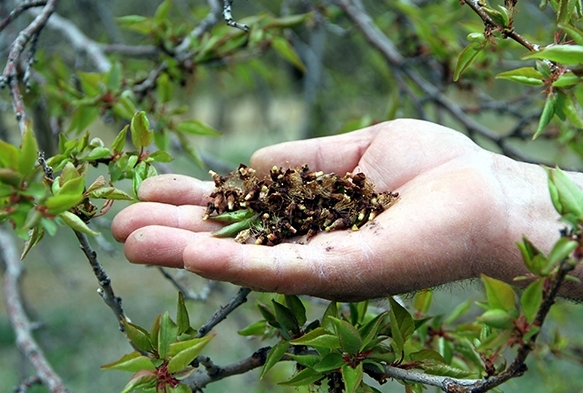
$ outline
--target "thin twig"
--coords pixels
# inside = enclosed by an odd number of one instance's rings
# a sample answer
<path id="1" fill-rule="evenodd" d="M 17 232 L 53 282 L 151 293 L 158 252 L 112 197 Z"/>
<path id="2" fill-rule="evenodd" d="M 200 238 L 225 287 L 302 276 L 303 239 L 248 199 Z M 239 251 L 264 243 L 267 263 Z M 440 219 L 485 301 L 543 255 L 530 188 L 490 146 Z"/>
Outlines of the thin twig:
<path id="1" fill-rule="evenodd" d="M 24 301 L 21 295 L 20 281 L 24 272 L 24 268 L 19 258 L 13 239 L 8 232 L 0 228 L 0 259 L 2 259 L 5 265 L 4 282 L 3 286 L 4 300 L 10 321 L 16 336 L 16 344 L 27 360 L 32 366 L 38 378 L 47 389 L 52 393 L 65 393 L 68 391 L 59 375 L 55 372 L 32 334 L 33 330 L 33 325 L 27 316 L 24 306 Z"/>
<path id="2" fill-rule="evenodd" d="M 249 31 L 249 27 L 247 25 L 239 23 L 234 20 L 232 16 L 231 9 L 232 4 L 234 0 L 224 0 L 223 15 L 227 25 L 240 29 L 247 32 Z"/>
<path id="3" fill-rule="evenodd" d="M 70 45 L 78 52 L 85 53 L 89 56 L 95 68 L 98 72 L 106 72 L 110 70 L 111 66 L 111 62 L 105 55 L 101 46 L 91 39 L 86 36 L 74 23 L 56 13 L 55 12 L 47 22 L 47 27 L 60 32 Z M 38 10 L 30 10 L 29 12 L 34 15 L 38 15 Z"/>
<path id="4" fill-rule="evenodd" d="M 228 304 L 222 307 L 206 322 L 198 329 L 197 337 L 204 337 L 215 326 L 223 320 L 227 318 L 228 315 L 238 307 L 247 301 L 247 295 L 252 291 L 249 288 L 241 287 L 236 295 L 230 300 Z"/>
<path id="5" fill-rule="evenodd" d="M 17 5 L 10 13 L 5 19 L 0 22 L 0 32 L 4 30 L 12 21 L 29 8 L 45 6 L 46 4 L 46 0 L 42 0 L 40 1 L 24 1 Z"/>
<path id="6" fill-rule="evenodd" d="M 42 10 L 28 26 L 20 32 L 12 44 L 8 56 L 8 60 L 0 78 L 0 88 L 9 85 L 13 108 L 20 131 L 22 136 L 27 128 L 27 122 L 24 105 L 17 78 L 17 70 L 23 50 L 26 46 L 35 35 L 43 28 L 54 11 L 59 0 L 48 0 Z"/>
<path id="7" fill-rule="evenodd" d="M 168 270 L 163 267 L 158 267 L 158 269 L 164 277 L 170 281 L 174 285 L 178 291 L 182 292 L 185 300 L 198 301 L 203 301 L 207 300 L 210 293 L 213 281 L 207 279 L 207 283 L 199 293 L 196 293 L 188 288 L 184 285 L 173 275 L 168 272 Z"/>
<path id="8" fill-rule="evenodd" d="M 219 22 L 219 20 L 221 13 L 221 6 L 219 0 L 207 0 L 210 10 L 206 16 L 184 39 L 176 48 L 175 50 L 177 54 L 189 52 L 192 41 L 201 37 L 204 33 L 208 31 Z"/>
<path id="9" fill-rule="evenodd" d="M 98 292 L 106 304 L 113 312 L 119 324 L 119 327 L 122 332 L 125 330 L 122 321 L 126 320 L 126 317 L 122 307 L 122 299 L 115 295 L 114 291 L 111 285 L 111 280 L 103 268 L 97 257 L 97 253 L 93 250 L 86 235 L 75 230 L 73 230 L 79 242 L 80 246 L 91 266 L 100 286 Z"/>

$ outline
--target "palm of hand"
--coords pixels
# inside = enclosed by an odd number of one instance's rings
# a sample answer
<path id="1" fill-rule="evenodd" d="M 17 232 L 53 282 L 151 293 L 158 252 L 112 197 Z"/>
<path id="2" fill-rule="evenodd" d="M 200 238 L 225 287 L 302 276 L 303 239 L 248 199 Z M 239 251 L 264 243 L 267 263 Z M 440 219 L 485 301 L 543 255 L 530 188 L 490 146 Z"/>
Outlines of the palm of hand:
<path id="1" fill-rule="evenodd" d="M 497 180 L 491 169 L 491 154 L 479 148 L 463 135 L 430 123 L 403 120 L 384 124 L 371 128 L 335 137 L 289 143 L 262 149 L 252 157 L 251 166 L 264 173 L 275 164 L 295 166 L 307 163 L 311 168 L 341 174 L 347 171 L 365 173 L 380 191 L 399 191 L 402 200 L 357 231 L 339 231 L 317 235 L 306 245 L 286 243 L 273 247 L 238 244 L 229 239 L 216 239 L 209 234 L 217 225 L 197 219 L 203 215 L 205 199 L 213 186 L 193 179 L 164 176 L 144 182 L 140 194 L 142 200 L 150 201 L 133 205 L 118 215 L 113 226 L 114 235 L 121 241 L 126 241 L 126 254 L 130 261 L 186 268 L 208 278 L 228 281 L 260 290 L 292 294 L 307 294 L 343 300 L 367 298 L 428 287 L 450 281 L 472 277 L 475 273 L 471 264 L 481 253 L 478 243 L 494 244 L 505 224 L 491 225 L 495 220 L 502 220 L 503 207 L 492 195 L 499 193 Z"/>

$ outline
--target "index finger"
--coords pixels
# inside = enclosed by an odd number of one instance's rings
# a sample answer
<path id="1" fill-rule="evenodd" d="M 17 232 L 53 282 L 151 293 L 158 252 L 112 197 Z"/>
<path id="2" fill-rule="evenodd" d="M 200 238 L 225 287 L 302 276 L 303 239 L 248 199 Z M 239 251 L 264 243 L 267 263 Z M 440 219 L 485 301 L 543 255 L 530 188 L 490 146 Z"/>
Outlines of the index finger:
<path id="1" fill-rule="evenodd" d="M 202 181 L 189 176 L 174 174 L 164 174 L 145 179 L 140 186 L 138 192 L 138 197 L 141 201 L 152 202 L 157 202 L 175 205 L 193 205 L 206 206 L 208 201 L 208 197 L 214 188 L 214 183 L 210 181 Z"/>

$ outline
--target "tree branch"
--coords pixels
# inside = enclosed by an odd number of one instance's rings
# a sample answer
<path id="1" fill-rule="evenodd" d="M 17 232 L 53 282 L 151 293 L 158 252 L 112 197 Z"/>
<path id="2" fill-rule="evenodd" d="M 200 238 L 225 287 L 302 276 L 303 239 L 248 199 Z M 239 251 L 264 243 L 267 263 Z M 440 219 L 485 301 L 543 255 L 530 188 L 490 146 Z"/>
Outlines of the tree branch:
<path id="1" fill-rule="evenodd" d="M 52 29 L 60 32 L 77 52 L 86 53 L 94 65 L 97 72 L 107 72 L 111 67 L 111 63 L 104 53 L 101 46 L 87 36 L 73 23 L 69 20 L 60 16 L 55 12 L 47 22 L 47 26 Z M 40 14 L 35 10 L 28 11 L 34 15 Z"/>
<path id="2" fill-rule="evenodd" d="M 0 32 L 4 30 L 11 22 L 21 14 L 28 9 L 35 7 L 40 7 L 46 5 L 46 0 L 42 0 L 38 1 L 24 1 L 16 6 L 5 19 L 0 22 Z"/>
<path id="3" fill-rule="evenodd" d="M 231 300 L 228 304 L 222 307 L 206 322 L 198 329 L 197 338 L 204 337 L 215 326 L 223 320 L 227 318 L 228 315 L 238 307 L 247 301 L 247 296 L 252 290 L 248 288 L 241 287 L 236 295 Z"/>
<path id="4" fill-rule="evenodd" d="M 523 161 L 532 162 L 530 158 L 526 156 L 520 151 L 509 144 L 505 139 L 488 128 L 477 122 L 465 113 L 460 105 L 453 101 L 444 94 L 435 86 L 426 80 L 413 68 L 405 66 L 405 60 L 391 40 L 378 28 L 371 17 L 360 4 L 356 5 L 352 0 L 335 0 L 335 2 L 355 24 L 363 34 L 368 41 L 383 55 L 392 66 L 396 68 L 416 84 L 423 92 L 425 97 L 435 102 L 445 109 L 459 122 L 463 125 L 470 134 L 476 133 L 490 140 L 498 145 L 504 154 L 510 157 L 517 158 Z"/>
<path id="5" fill-rule="evenodd" d="M 24 301 L 21 295 L 20 281 L 24 272 L 24 268 L 19 258 L 12 238 L 6 230 L 0 228 L 0 259 L 4 260 L 5 268 L 3 290 L 6 307 L 10 321 L 16 336 L 16 344 L 27 360 L 32 366 L 39 380 L 48 388 L 51 393 L 65 393 L 69 390 L 67 390 L 59 375 L 55 372 L 34 338 L 32 333 L 33 329 L 33 325 L 27 317 L 24 307 Z"/>
<path id="6" fill-rule="evenodd" d="M 164 277 L 170 281 L 174 285 L 178 291 L 182 292 L 185 300 L 198 301 L 207 301 L 208 297 L 215 282 L 211 280 L 207 280 L 207 283 L 200 292 L 196 293 L 188 288 L 182 283 L 174 276 L 168 272 L 168 270 L 163 267 L 158 267 L 158 269 Z"/>
<path id="7" fill-rule="evenodd" d="M 249 27 L 247 25 L 236 22 L 233 18 L 231 12 L 231 7 L 234 0 L 224 0 L 223 15 L 227 25 L 240 29 L 247 32 L 249 31 Z"/>
<path id="8" fill-rule="evenodd" d="M 97 253 L 92 248 L 86 235 L 75 230 L 73 230 L 79 242 L 81 248 L 88 260 L 99 283 L 100 289 L 99 287 L 98 292 L 106 304 L 113 312 L 119 324 L 119 328 L 123 333 L 125 330 L 122 321 L 127 319 L 122 307 L 122 300 L 120 297 L 116 296 L 111 285 L 111 280 L 104 270 L 97 257 Z"/>
<path id="9" fill-rule="evenodd" d="M 24 104 L 18 83 L 17 72 L 18 65 L 22 54 L 27 44 L 31 42 L 46 24 L 48 19 L 55 10 L 58 0 L 48 0 L 43 9 L 29 25 L 19 33 L 17 37 L 12 44 L 8 55 L 8 59 L 2 75 L 0 77 L 0 88 L 9 85 L 13 108 L 20 131 L 22 136 L 27 128 L 27 122 Z"/>

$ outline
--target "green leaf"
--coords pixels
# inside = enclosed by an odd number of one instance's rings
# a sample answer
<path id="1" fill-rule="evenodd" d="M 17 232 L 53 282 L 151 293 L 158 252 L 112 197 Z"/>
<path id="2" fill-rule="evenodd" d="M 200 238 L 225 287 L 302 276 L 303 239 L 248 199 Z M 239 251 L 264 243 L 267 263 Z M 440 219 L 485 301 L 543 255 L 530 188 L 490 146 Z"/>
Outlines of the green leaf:
<path id="1" fill-rule="evenodd" d="M 511 287 L 504 282 L 487 276 L 481 273 L 481 279 L 485 286 L 488 304 L 489 308 L 494 309 L 499 309 L 509 311 L 515 308 L 515 294 Z"/>
<path id="2" fill-rule="evenodd" d="M 130 201 L 134 199 L 125 192 L 119 189 L 112 187 L 103 187 L 98 189 L 97 189 L 90 192 L 90 197 L 98 199 L 117 200 L 125 200 Z"/>
<path id="3" fill-rule="evenodd" d="M 23 246 L 23 250 L 20 257 L 20 260 L 23 260 L 31 249 L 40 242 L 43 237 L 45 232 L 43 226 L 36 226 L 30 230 L 28 234 L 28 239 L 26 239 Z"/>
<path id="4" fill-rule="evenodd" d="M 573 26 L 566 24 L 560 23 L 557 27 L 562 30 L 566 33 L 575 41 L 575 43 L 579 45 L 583 45 L 583 32 L 575 26 Z"/>
<path id="5" fill-rule="evenodd" d="M 374 342 L 373 340 L 379 335 L 379 331 L 383 326 L 385 322 L 386 317 L 388 316 L 388 312 L 384 312 L 377 315 L 363 326 L 359 329 L 359 333 L 362 338 L 362 343 L 360 351 L 365 351 L 363 350 L 369 349 L 369 343 Z"/>
<path id="6" fill-rule="evenodd" d="M 390 307 L 389 313 L 391 325 L 390 325 L 394 348 L 396 353 L 401 353 L 404 347 L 404 343 L 411 337 L 414 331 L 415 327 L 413 319 L 407 310 L 391 297 L 389 297 Z"/>
<path id="7" fill-rule="evenodd" d="M 457 305 L 446 318 L 444 321 L 445 326 L 453 324 L 456 320 L 467 313 L 470 309 L 473 303 L 471 299 L 469 299 Z"/>
<path id="8" fill-rule="evenodd" d="M 48 214 L 57 215 L 66 211 L 79 204 L 83 199 L 83 195 L 73 195 L 65 194 L 63 195 L 51 196 L 45 201 L 44 205 L 47 209 Z"/>
<path id="9" fill-rule="evenodd" d="M 309 385 L 319 380 L 324 377 L 324 375 L 315 371 L 311 368 L 307 368 L 302 370 L 289 380 L 284 382 L 279 383 L 279 385 L 288 386 L 302 386 Z"/>
<path id="10" fill-rule="evenodd" d="M 225 226 L 218 230 L 212 233 L 213 236 L 220 237 L 234 237 L 240 232 L 246 229 L 251 228 L 254 224 L 258 222 L 257 217 L 252 217 L 241 221 L 235 222 L 229 225 Z"/>
<path id="11" fill-rule="evenodd" d="M 529 53 L 521 57 L 526 60 L 533 59 L 546 59 L 555 62 L 566 64 L 578 64 L 583 63 L 583 45 L 569 45 L 567 44 L 563 45 L 559 44 L 557 45 L 550 45 L 538 51 Z"/>
<path id="12" fill-rule="evenodd" d="M 160 150 L 154 152 L 150 154 L 148 158 L 156 162 L 170 162 L 174 159 L 173 158 L 170 154 L 164 151 Z"/>
<path id="13" fill-rule="evenodd" d="M 322 327 L 327 329 L 330 333 L 334 331 L 334 325 L 330 318 L 328 317 L 335 317 L 337 318 L 339 316 L 338 311 L 338 307 L 336 302 L 330 302 L 325 311 L 322 317 Z"/>
<path id="14" fill-rule="evenodd" d="M 251 218 L 255 215 L 255 212 L 251 209 L 236 210 L 238 211 L 227 212 L 217 215 L 213 216 L 209 216 L 209 219 L 216 221 L 228 223 L 232 223 L 241 221 L 246 219 Z"/>
<path id="15" fill-rule="evenodd" d="M 109 91 L 115 91 L 119 89 L 121 85 L 122 77 L 122 70 L 121 63 L 115 62 L 112 66 L 108 74 L 107 78 L 107 82 L 106 84 Z"/>
<path id="16" fill-rule="evenodd" d="M 159 336 L 161 321 L 162 315 L 158 315 L 155 320 L 150 331 L 150 340 L 152 344 L 153 347 L 157 349 L 159 345 Z"/>
<path id="17" fill-rule="evenodd" d="M 528 286 L 523 293 L 520 300 L 522 311 L 528 323 L 532 323 L 534 320 L 542 302 L 544 282 L 545 279 L 540 278 Z"/>
<path id="18" fill-rule="evenodd" d="M 340 369 L 345 363 L 342 354 L 335 352 L 331 352 L 323 357 L 319 362 L 311 367 L 316 371 L 322 373 L 326 373 L 335 370 Z"/>
<path id="19" fill-rule="evenodd" d="M 558 97 L 556 93 L 549 93 L 546 98 L 544 107 L 540 117 L 538 126 L 536 131 L 533 136 L 533 140 L 537 138 L 544 130 L 545 128 L 550 122 L 554 116 L 557 106 L 557 99 Z"/>
<path id="20" fill-rule="evenodd" d="M 81 158 L 84 161 L 93 161 L 112 156 L 112 153 L 110 149 L 106 147 L 97 147 L 93 149 L 85 156 Z"/>
<path id="21" fill-rule="evenodd" d="M 574 86 L 580 82 L 581 80 L 580 76 L 575 75 L 573 72 L 565 72 L 556 80 L 552 83 L 553 88 L 554 87 L 570 87 Z"/>
<path id="22" fill-rule="evenodd" d="M 132 372 L 137 372 L 143 370 L 155 370 L 156 368 L 154 364 L 152 363 L 152 359 L 146 356 L 141 355 L 139 352 L 133 352 L 123 356 L 118 360 L 114 362 L 99 367 L 103 370 L 116 370 Z"/>
<path id="23" fill-rule="evenodd" d="M 583 219 L 583 191 L 573 183 L 569 177 L 558 166 L 555 170 L 548 169 L 549 181 L 552 199 L 556 209 L 563 217 L 568 218 L 570 215 L 575 221 L 579 221 Z"/>
<path id="24" fill-rule="evenodd" d="M 162 103 L 167 103 L 171 101 L 173 97 L 174 86 L 171 82 L 169 77 L 167 73 L 162 73 L 158 78 L 156 87 L 159 101 Z"/>
<path id="25" fill-rule="evenodd" d="M 217 131 L 208 125 L 201 121 L 197 120 L 186 120 L 176 125 L 175 129 L 179 132 L 189 133 L 189 134 L 205 136 L 220 136 L 221 134 Z"/>
<path id="26" fill-rule="evenodd" d="M 509 329 L 513 327 L 515 318 L 507 311 L 502 309 L 497 308 L 495 309 L 490 309 L 486 311 L 480 316 L 477 319 L 477 320 L 486 324 L 491 327 L 499 329 Z"/>
<path id="27" fill-rule="evenodd" d="M 150 338 L 150 334 L 143 328 L 130 322 L 123 318 L 122 323 L 125 329 L 125 332 L 130 341 L 134 344 L 136 348 L 143 352 L 153 352 L 154 348 L 152 345 Z"/>
<path id="28" fill-rule="evenodd" d="M 548 259 L 547 265 L 542 270 L 543 275 L 549 274 L 552 268 L 557 264 L 561 262 L 569 256 L 578 246 L 578 242 L 569 239 L 565 237 L 561 237 L 555 244 L 553 248 L 549 254 Z"/>
<path id="29" fill-rule="evenodd" d="M 261 380 L 269 370 L 276 364 L 280 361 L 289 348 L 291 344 L 285 340 L 281 340 L 276 344 L 272 347 L 268 354 L 260 375 Z"/>
<path id="30" fill-rule="evenodd" d="M 471 66 L 471 65 L 476 59 L 481 50 L 485 48 L 487 41 L 481 42 L 472 42 L 462 50 L 458 59 L 454 72 L 454 82 L 458 81 L 460 76 L 465 70 Z"/>
<path id="31" fill-rule="evenodd" d="M 121 393 L 128 393 L 138 391 L 146 391 L 149 389 L 156 387 L 157 380 L 157 376 L 151 371 L 140 371 L 133 376 L 128 383 L 124 388 Z"/>
<path id="32" fill-rule="evenodd" d="M 362 381 L 363 377 L 363 365 L 364 364 L 360 363 L 354 368 L 348 365 L 344 365 L 341 370 L 342 374 L 342 378 L 345 385 L 346 393 L 355 393 L 360 385 Z"/>
<path id="33" fill-rule="evenodd" d="M 79 232 L 84 233 L 88 235 L 98 236 L 101 234 L 98 232 L 96 232 L 87 226 L 88 225 L 76 215 L 68 211 L 63 212 L 59 213 L 59 217 L 70 227 Z"/>
<path id="34" fill-rule="evenodd" d="M 176 318 L 177 330 L 177 334 L 178 336 L 182 334 L 187 331 L 191 327 L 190 323 L 188 311 L 185 305 L 183 292 L 178 291 L 177 314 Z"/>
<path id="35" fill-rule="evenodd" d="M 496 79 L 503 79 L 512 81 L 532 86 L 540 86 L 544 85 L 543 79 L 544 79 L 543 75 L 537 70 L 533 67 L 525 67 L 521 68 L 515 69 L 503 72 L 496 75 Z"/>
<path id="36" fill-rule="evenodd" d="M 68 131 L 72 132 L 79 133 L 86 130 L 93 122 L 97 118 L 99 114 L 99 110 L 97 106 L 80 105 L 74 112 L 71 117 L 71 123 L 69 124 Z"/>
<path id="37" fill-rule="evenodd" d="M 237 333 L 242 336 L 261 336 L 265 334 L 265 330 L 267 325 L 267 321 L 257 321 L 238 331 Z"/>
<path id="38" fill-rule="evenodd" d="M 330 349 L 335 349 L 340 348 L 340 344 L 338 336 L 331 334 L 324 328 L 320 327 L 315 329 L 310 332 L 305 334 L 298 338 L 291 340 L 290 343 L 294 345 L 303 345 L 315 347 L 320 347 Z"/>
<path id="39" fill-rule="evenodd" d="M 423 349 L 409 354 L 411 361 L 416 362 L 427 362 L 431 361 L 439 363 L 446 363 L 445 358 L 435 351 L 427 349 Z"/>
<path id="40" fill-rule="evenodd" d="M 19 161 L 20 152 L 17 147 L 2 140 L 0 140 L 0 168 L 11 168 L 16 169 L 13 165 Z"/>
<path id="41" fill-rule="evenodd" d="M 309 13 L 301 14 L 289 15 L 277 18 L 272 19 L 269 23 L 268 27 L 288 28 L 295 27 L 303 23 L 308 19 L 313 18 L 313 12 L 307 12 Z"/>
<path id="42" fill-rule="evenodd" d="M 168 359 L 169 355 L 169 351 L 170 345 L 176 341 L 177 333 L 177 326 L 171 319 L 167 311 L 162 316 L 160 320 L 160 327 L 158 337 L 158 352 L 161 359 Z"/>
<path id="43" fill-rule="evenodd" d="M 285 301 L 286 305 L 291 311 L 300 326 L 302 326 L 306 323 L 307 319 L 306 314 L 306 310 L 301 300 L 297 296 L 289 295 L 285 295 Z"/>
<path id="44" fill-rule="evenodd" d="M 111 149 L 112 149 L 114 153 L 120 153 L 122 152 L 125 145 L 126 138 L 127 134 L 128 126 L 127 124 L 117 135 L 112 144 Z"/>
<path id="45" fill-rule="evenodd" d="M 27 127 L 22 137 L 22 142 L 20 152 L 18 156 L 18 163 L 17 168 L 19 173 L 26 176 L 34 172 L 38 154 L 38 146 L 33 132 L 32 127 Z"/>
<path id="46" fill-rule="evenodd" d="M 288 354 L 288 356 L 302 366 L 312 368 L 322 360 L 322 357 L 318 355 L 300 355 Z"/>
<path id="47" fill-rule="evenodd" d="M 304 73 L 307 72 L 306 66 L 303 63 L 293 47 L 288 40 L 282 37 L 278 36 L 274 36 L 271 42 L 272 48 L 286 60 L 291 64 Z"/>
<path id="48" fill-rule="evenodd" d="M 65 195 L 82 196 L 84 190 L 85 184 L 85 177 L 77 177 L 68 180 L 62 184 L 58 192 L 58 195 Z"/>
<path id="49" fill-rule="evenodd" d="M 171 373 L 177 373 L 185 369 L 202 351 L 208 343 L 215 335 L 209 335 L 201 338 L 195 338 L 190 340 L 178 342 L 170 344 L 168 353 L 171 357 L 168 363 L 168 371 Z"/>
<path id="50" fill-rule="evenodd" d="M 144 111 L 140 111 L 133 116 L 130 125 L 131 137 L 133 145 L 139 150 L 145 148 L 150 145 L 153 139 L 153 131 L 149 129 L 149 122 L 146 115 Z"/>
<path id="51" fill-rule="evenodd" d="M 360 349 L 362 345 L 362 339 L 357 329 L 352 325 L 346 321 L 331 317 L 329 318 L 334 322 L 336 334 L 338 338 L 341 349 L 349 354 L 354 355 L 358 354 Z"/>
<path id="52" fill-rule="evenodd" d="M 281 326 L 284 329 L 292 335 L 290 336 L 298 336 L 300 333 L 300 327 L 298 321 L 291 310 L 280 303 L 272 299 L 272 304 L 273 302 L 275 312 L 276 320 Z"/>
<path id="53" fill-rule="evenodd" d="M 172 4 L 172 0 L 164 0 L 157 8 L 153 18 L 157 23 L 161 23 L 165 21 L 168 17 L 169 12 Z"/>
<path id="54" fill-rule="evenodd" d="M 414 299 L 413 306 L 415 310 L 422 314 L 426 314 L 428 311 L 431 304 L 433 292 L 431 289 L 424 289 L 416 294 Z"/>

